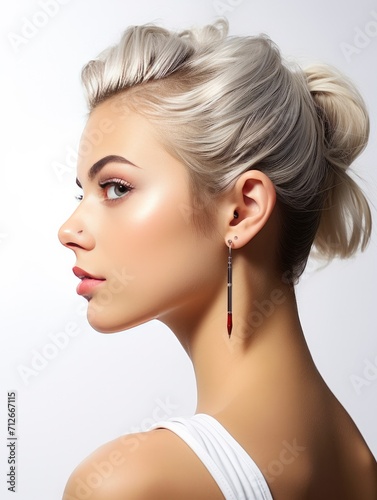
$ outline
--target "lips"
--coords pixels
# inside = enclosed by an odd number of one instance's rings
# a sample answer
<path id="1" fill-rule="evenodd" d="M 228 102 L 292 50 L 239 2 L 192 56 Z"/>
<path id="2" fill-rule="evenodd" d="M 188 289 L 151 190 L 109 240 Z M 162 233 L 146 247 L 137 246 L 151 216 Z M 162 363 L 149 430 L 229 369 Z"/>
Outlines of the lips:
<path id="1" fill-rule="evenodd" d="M 102 281 L 106 279 L 104 278 L 98 277 L 91 274 L 76 266 L 73 268 L 73 272 L 78 278 L 83 279 L 92 279 Z"/>
<path id="2" fill-rule="evenodd" d="M 77 277 L 81 279 L 81 281 L 77 287 L 76 292 L 80 295 L 87 296 L 85 297 L 90 297 L 92 292 L 94 288 L 102 284 L 106 280 L 103 278 L 95 276 L 89 273 L 78 267 L 74 267 L 73 272 Z"/>

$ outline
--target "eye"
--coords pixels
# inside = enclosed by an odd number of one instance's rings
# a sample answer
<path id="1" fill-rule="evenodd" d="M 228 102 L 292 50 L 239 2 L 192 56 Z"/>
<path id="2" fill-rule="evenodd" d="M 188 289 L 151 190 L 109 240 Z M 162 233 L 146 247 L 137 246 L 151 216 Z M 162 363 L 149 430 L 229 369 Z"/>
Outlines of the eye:
<path id="1" fill-rule="evenodd" d="M 105 190 L 105 195 L 107 200 L 113 201 L 121 198 L 128 194 L 133 188 L 133 186 L 125 181 L 121 179 L 114 179 L 101 183 L 100 182 L 100 187 Z"/>

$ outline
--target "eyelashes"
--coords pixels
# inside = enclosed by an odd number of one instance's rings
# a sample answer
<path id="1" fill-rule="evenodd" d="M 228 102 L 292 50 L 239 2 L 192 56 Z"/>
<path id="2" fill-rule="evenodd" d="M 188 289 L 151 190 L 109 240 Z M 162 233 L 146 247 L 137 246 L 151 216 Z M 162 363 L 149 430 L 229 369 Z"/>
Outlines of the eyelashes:
<path id="1" fill-rule="evenodd" d="M 122 198 L 134 189 L 134 186 L 127 182 L 121 179 L 111 179 L 104 182 L 100 182 L 99 185 L 106 195 L 105 199 L 111 201 L 115 201 Z"/>
<path id="2" fill-rule="evenodd" d="M 104 195 L 104 200 L 107 201 L 113 202 L 123 198 L 133 190 L 135 187 L 128 182 L 122 179 L 115 178 L 100 182 L 98 184 L 102 191 Z M 78 201 L 83 201 L 83 194 L 75 195 L 75 199 Z"/>

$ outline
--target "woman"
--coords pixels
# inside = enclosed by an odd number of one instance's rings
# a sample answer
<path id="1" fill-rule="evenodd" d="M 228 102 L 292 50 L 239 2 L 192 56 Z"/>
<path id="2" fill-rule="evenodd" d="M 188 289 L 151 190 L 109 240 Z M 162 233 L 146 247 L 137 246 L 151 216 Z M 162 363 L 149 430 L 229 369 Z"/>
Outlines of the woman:
<path id="1" fill-rule="evenodd" d="M 156 318 L 171 328 L 192 360 L 197 380 L 197 408 L 195 417 L 161 422 L 145 433 L 124 436 L 103 446 L 79 465 L 68 481 L 63 500 L 88 498 L 92 500 L 143 499 L 346 499 L 371 500 L 377 498 L 376 463 L 357 427 L 318 373 L 302 333 L 293 288 L 304 268 L 312 245 L 325 257 L 348 257 L 367 245 L 371 229 L 371 213 L 362 192 L 345 171 L 368 142 L 369 122 L 363 101 L 353 86 L 335 71 L 322 65 L 304 71 L 284 64 L 275 45 L 266 37 L 228 37 L 225 21 L 202 29 L 175 34 L 154 26 L 129 27 L 118 45 L 107 50 L 83 69 L 83 80 L 88 96 L 90 115 L 81 140 L 77 181 L 83 192 L 80 205 L 58 233 L 62 243 L 76 253 L 75 273 L 81 280 L 77 291 L 88 300 L 88 321 L 98 331 L 108 333 L 124 330 Z"/>

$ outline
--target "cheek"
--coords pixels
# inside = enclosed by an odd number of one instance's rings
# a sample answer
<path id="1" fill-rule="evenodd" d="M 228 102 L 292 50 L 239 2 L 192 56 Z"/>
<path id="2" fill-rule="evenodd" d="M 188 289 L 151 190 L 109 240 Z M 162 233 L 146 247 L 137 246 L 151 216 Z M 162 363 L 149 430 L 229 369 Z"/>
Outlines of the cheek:
<path id="1" fill-rule="evenodd" d="M 133 197 L 111 210 L 110 218 L 103 226 L 100 243 L 107 257 L 111 260 L 110 265 L 125 269 L 138 280 L 150 282 L 170 269 L 174 269 L 174 262 L 186 262 L 196 243 L 194 229 L 188 222 L 181 207 L 188 207 L 189 201 L 185 193 L 179 197 L 172 187 L 171 192 L 161 189 L 156 189 L 142 195 Z"/>

